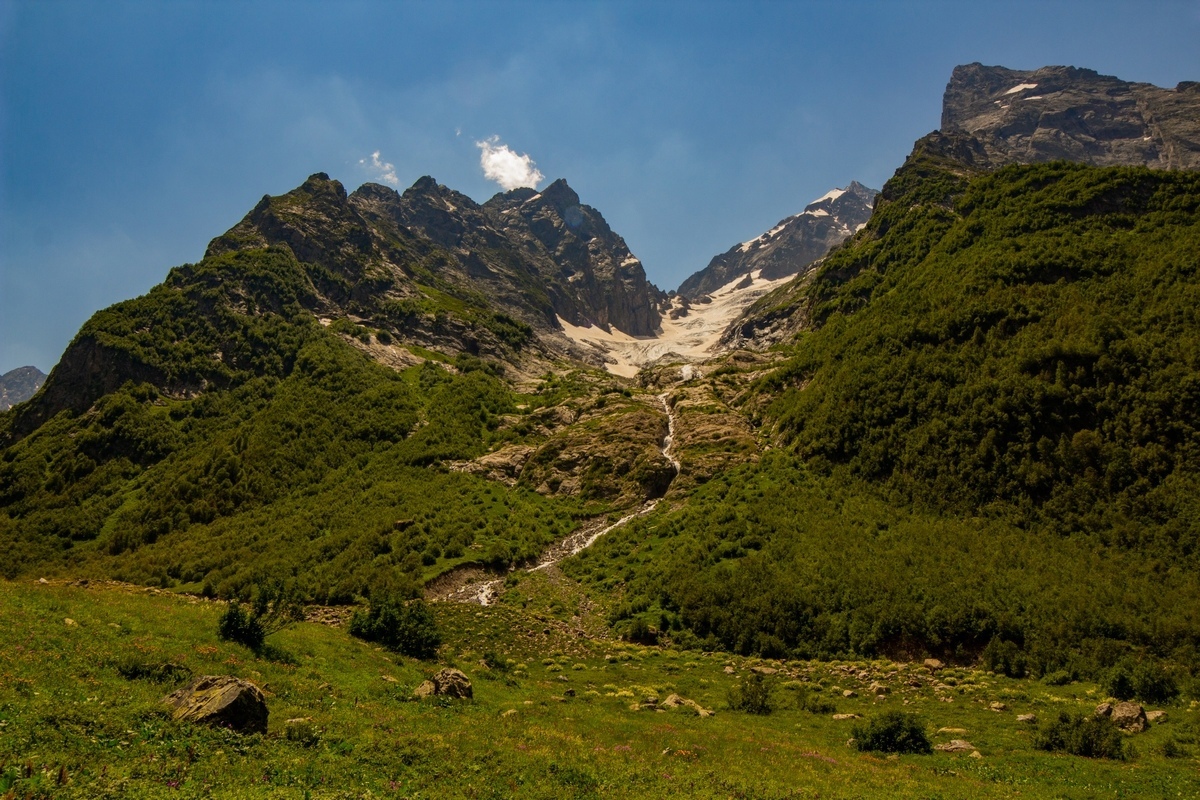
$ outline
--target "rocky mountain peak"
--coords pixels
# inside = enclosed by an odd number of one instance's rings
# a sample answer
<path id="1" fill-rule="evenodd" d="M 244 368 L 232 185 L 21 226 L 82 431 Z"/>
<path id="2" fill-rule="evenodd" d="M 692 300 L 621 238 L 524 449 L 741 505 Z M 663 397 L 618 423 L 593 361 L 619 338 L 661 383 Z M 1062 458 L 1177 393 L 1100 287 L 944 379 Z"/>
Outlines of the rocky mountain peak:
<path id="1" fill-rule="evenodd" d="M 941 131 L 958 151 L 964 146 L 955 138 L 965 134 L 979 140 L 982 157 L 972 157 L 972 166 L 994 168 L 1008 164 L 1067 160 L 1100 166 L 1119 165 L 1177 169 L 1200 169 L 1200 93 L 1182 84 L 1171 90 L 1144 83 L 1131 83 L 1087 69 L 1064 66 L 1049 66 L 1029 71 L 973 63 L 956 67 L 944 92 Z"/>
<path id="2" fill-rule="evenodd" d="M 780 221 L 768 231 L 752 239 L 734 246 L 725 253 L 714 257 L 706 267 L 691 276 L 680 285 L 678 293 L 692 301 L 710 294 L 736 280 L 745 281 L 748 287 L 753 280 L 771 281 L 796 275 L 862 227 L 870 217 L 877 192 L 857 182 L 852 182 L 845 188 L 833 189 L 810 203 L 799 213 Z"/>
<path id="3" fill-rule="evenodd" d="M 334 200 L 344 202 L 347 198 L 347 192 L 341 182 L 330 178 L 328 174 L 322 172 L 311 175 L 295 192 L 300 192 L 315 196 L 325 195 Z"/>
<path id="4" fill-rule="evenodd" d="M 547 203 L 554 205 L 561 214 L 573 207 L 580 205 L 580 199 L 578 195 L 568 184 L 565 179 L 560 178 L 556 180 L 540 193 L 541 199 Z"/>

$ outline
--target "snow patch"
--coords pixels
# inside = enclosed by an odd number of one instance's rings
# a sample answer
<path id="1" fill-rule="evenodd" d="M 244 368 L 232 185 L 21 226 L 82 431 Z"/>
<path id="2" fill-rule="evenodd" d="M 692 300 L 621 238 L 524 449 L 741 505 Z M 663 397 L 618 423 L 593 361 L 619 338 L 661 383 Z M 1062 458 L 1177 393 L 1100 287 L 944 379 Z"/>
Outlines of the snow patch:
<path id="1" fill-rule="evenodd" d="M 804 214 L 815 217 L 830 216 L 830 215 L 826 210 L 822 209 L 811 209 L 804 212 Z"/>
<path id="2" fill-rule="evenodd" d="M 828 200 L 831 201 L 836 200 L 847 192 L 844 190 L 835 188 L 819 198 L 813 201 L 809 205 L 821 203 Z"/>
<path id="3" fill-rule="evenodd" d="M 786 219 L 774 228 L 755 238 L 742 243 L 738 248 L 740 252 L 744 253 L 756 246 L 769 240 L 787 227 L 790 222 L 800 215 L 796 215 Z"/>
<path id="4" fill-rule="evenodd" d="M 710 357 L 722 333 L 742 311 L 761 296 L 791 280 L 793 275 L 771 280 L 762 277 L 761 270 L 754 270 L 750 275 L 750 285 L 739 289 L 746 276 L 739 275 L 710 295 L 711 302 L 686 305 L 686 314 L 672 320 L 670 310 L 684 311 L 686 301 L 680 297 L 673 298 L 656 336 L 634 337 L 614 327 L 610 332 L 598 327 L 572 325 L 559 317 L 558 322 L 567 336 L 579 344 L 597 351 L 606 361 L 605 368 L 611 373 L 627 377 L 635 376 L 640 368 L 667 354 L 677 355 L 682 360 L 700 361 Z"/>
<path id="5" fill-rule="evenodd" d="M 1044 99 L 1044 95 L 1035 95 L 1033 96 L 1027 96 L 1021 99 L 1027 101 L 1039 100 Z"/>
<path id="6" fill-rule="evenodd" d="M 1006 91 L 1004 94 L 1009 95 L 1023 91 L 1036 88 L 1039 84 L 1035 83 L 1022 83 Z"/>

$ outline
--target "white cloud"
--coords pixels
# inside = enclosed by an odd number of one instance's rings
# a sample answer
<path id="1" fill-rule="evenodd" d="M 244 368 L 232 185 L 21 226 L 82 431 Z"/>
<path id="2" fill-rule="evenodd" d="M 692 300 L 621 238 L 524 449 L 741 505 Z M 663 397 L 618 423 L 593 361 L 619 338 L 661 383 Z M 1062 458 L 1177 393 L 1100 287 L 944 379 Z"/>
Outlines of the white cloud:
<path id="1" fill-rule="evenodd" d="M 505 191 L 521 187 L 537 188 L 537 184 L 545 178 L 536 168 L 535 163 L 529 155 L 516 153 L 506 145 L 499 142 L 498 136 L 494 136 L 487 140 L 475 142 L 481 151 L 480 163 L 486 178 L 497 182 Z"/>
<path id="2" fill-rule="evenodd" d="M 373 172 L 378 179 L 393 186 L 398 185 L 398 180 L 393 163 L 381 161 L 381 152 L 377 150 L 370 157 L 370 159 L 360 159 L 359 163 Z"/>

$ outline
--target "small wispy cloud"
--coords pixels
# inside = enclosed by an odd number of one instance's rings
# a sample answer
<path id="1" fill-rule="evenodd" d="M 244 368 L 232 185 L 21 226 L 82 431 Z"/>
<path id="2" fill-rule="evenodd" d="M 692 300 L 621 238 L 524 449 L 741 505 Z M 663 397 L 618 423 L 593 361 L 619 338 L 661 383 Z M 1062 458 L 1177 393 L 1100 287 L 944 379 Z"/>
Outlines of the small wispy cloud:
<path id="1" fill-rule="evenodd" d="M 359 163 L 374 174 L 374 177 L 390 185 L 394 186 L 398 185 L 398 180 L 393 163 L 385 162 L 381 159 L 381 151 L 378 150 L 371 154 L 369 159 L 360 159 Z"/>
<path id="2" fill-rule="evenodd" d="M 493 136 L 486 140 L 475 142 L 481 151 L 480 163 L 486 178 L 496 182 L 506 191 L 520 187 L 537 188 L 537 184 L 544 179 L 544 175 L 536 168 L 536 164 L 529 155 L 516 153 L 500 141 L 498 136 Z"/>

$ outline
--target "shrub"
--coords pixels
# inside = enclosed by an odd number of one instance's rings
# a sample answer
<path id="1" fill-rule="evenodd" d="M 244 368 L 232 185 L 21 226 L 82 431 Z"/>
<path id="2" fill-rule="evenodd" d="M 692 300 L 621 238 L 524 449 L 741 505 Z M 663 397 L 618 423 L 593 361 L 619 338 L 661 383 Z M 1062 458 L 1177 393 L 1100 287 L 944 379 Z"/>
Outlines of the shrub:
<path id="1" fill-rule="evenodd" d="M 836 707 L 832 701 L 807 687 L 803 687 L 797 691 L 797 706 L 800 710 L 815 714 L 831 714 L 836 712 Z"/>
<path id="2" fill-rule="evenodd" d="M 730 690 L 728 700 L 731 709 L 748 713 L 763 715 L 770 714 L 773 709 L 771 698 L 771 686 L 764 676 L 758 673 L 751 672 L 744 674 L 739 683 Z"/>
<path id="3" fill-rule="evenodd" d="M 1063 686 L 1069 684 L 1075 679 L 1071 672 L 1064 670 L 1058 670 L 1043 675 L 1041 679 L 1043 683 L 1052 686 Z"/>
<path id="4" fill-rule="evenodd" d="M 1149 661 L 1142 661 L 1132 670 L 1132 680 L 1134 693 L 1137 698 L 1145 702 L 1154 703 L 1163 703 L 1174 699 L 1179 693 L 1179 687 L 1170 673 L 1160 663 Z"/>
<path id="5" fill-rule="evenodd" d="M 218 635 L 220 639 L 239 643 L 260 654 L 263 649 L 266 638 L 303 618 L 303 607 L 296 593 L 276 582 L 261 584 L 255 588 L 254 600 L 250 610 L 246 610 L 236 599 L 231 601 L 218 623 Z"/>
<path id="6" fill-rule="evenodd" d="M 320 742 L 321 732 L 311 719 L 306 718 L 301 720 L 289 720 L 285 728 L 285 736 L 287 740 L 305 747 L 314 747 Z"/>
<path id="7" fill-rule="evenodd" d="M 1044 724 L 1034 737 L 1034 745 L 1041 750 L 1066 752 L 1070 754 L 1093 758 L 1125 759 L 1126 755 L 1125 744 L 1118 728 L 1109 718 L 1092 715 L 1060 712 L 1057 717 Z"/>
<path id="8" fill-rule="evenodd" d="M 116 668 L 118 673 L 127 680 L 145 680 L 155 683 L 178 683 L 191 678 L 193 674 L 191 669 L 184 665 L 167 662 L 148 662 L 135 657 L 129 657 L 117 664 Z"/>
<path id="9" fill-rule="evenodd" d="M 1102 687 L 1110 696 L 1120 700 L 1130 700 L 1136 698 L 1144 702 L 1155 703 L 1167 702 L 1178 696 L 1180 690 L 1172 675 L 1158 662 L 1146 660 L 1135 663 L 1130 659 L 1125 659 L 1114 666 L 1103 676 Z"/>
<path id="10" fill-rule="evenodd" d="M 926 754 L 932 752 L 932 745 L 920 718 L 915 715 L 899 711 L 887 711 L 880 715 L 855 724 L 852 730 L 854 746 L 861 751 Z"/>
<path id="11" fill-rule="evenodd" d="M 500 672 L 508 672 L 511 668 L 511 663 L 502 655 L 497 653 L 493 650 L 488 650 L 483 654 L 482 659 L 485 666 L 492 670 Z"/>
<path id="12" fill-rule="evenodd" d="M 350 634 L 362 639 L 375 642 L 414 658 L 427 659 L 434 657 L 442 640 L 434 616 L 426 603 L 419 599 L 404 602 L 389 595 L 378 602 L 373 600 L 367 613 L 356 612 L 352 618 L 349 627 Z"/>
<path id="13" fill-rule="evenodd" d="M 994 637 L 985 648 L 983 655 L 983 663 L 986 670 L 1014 678 L 1023 678 L 1027 673 L 1027 661 L 1020 649 L 1014 642 L 1002 640 L 998 637 Z"/>
<path id="14" fill-rule="evenodd" d="M 1135 696 L 1135 692 L 1132 673 L 1132 666 L 1128 660 L 1123 660 L 1114 666 L 1104 674 L 1101 682 L 1103 690 L 1110 696 L 1120 700 L 1130 700 Z"/>
<path id="15" fill-rule="evenodd" d="M 230 602 L 218 623 L 218 639 L 236 642 L 256 651 L 260 650 L 263 646 L 266 634 L 256 615 L 243 610 L 240 603 L 235 600 Z"/>

